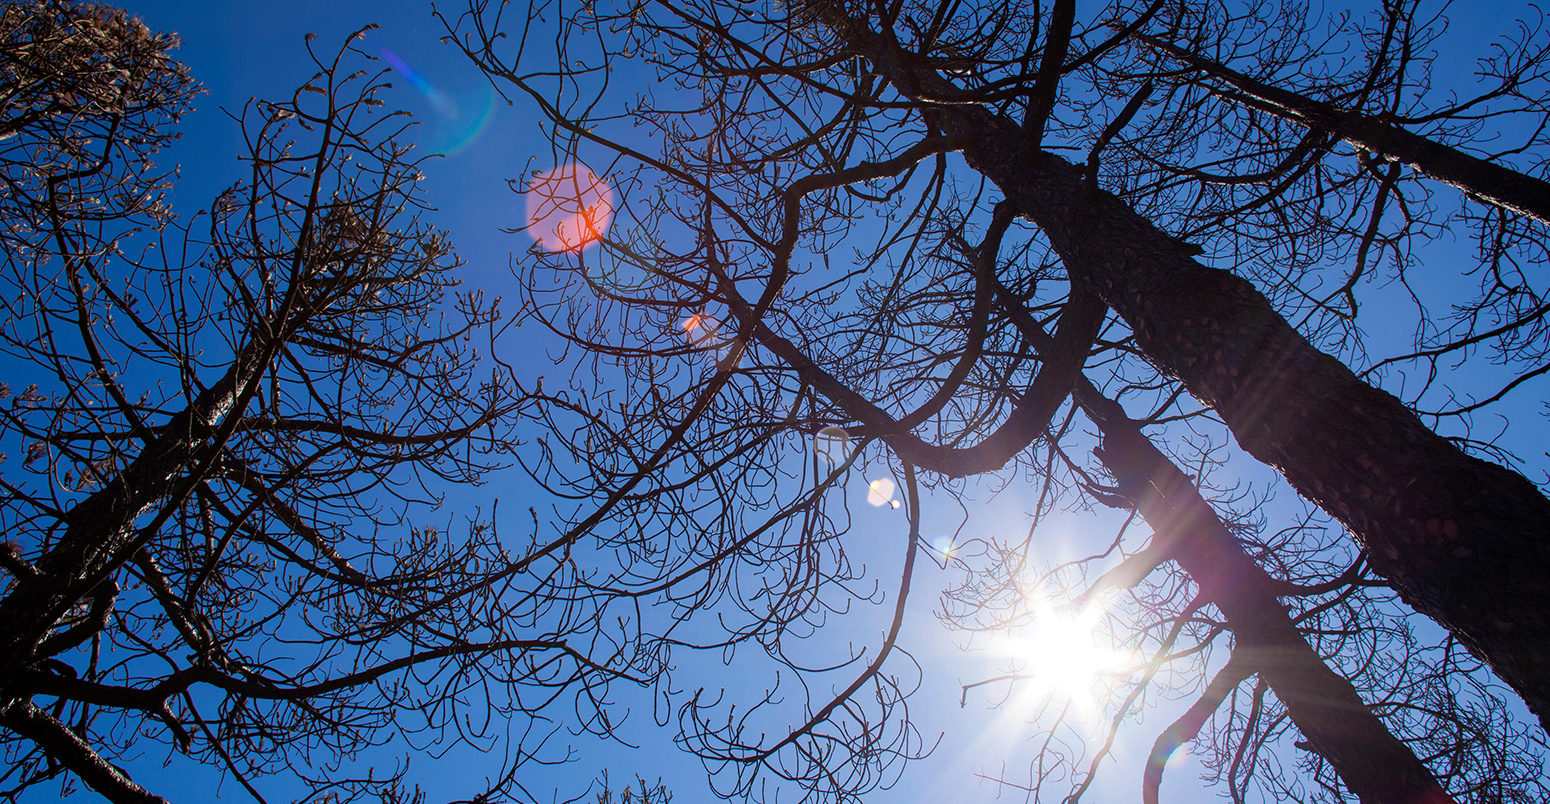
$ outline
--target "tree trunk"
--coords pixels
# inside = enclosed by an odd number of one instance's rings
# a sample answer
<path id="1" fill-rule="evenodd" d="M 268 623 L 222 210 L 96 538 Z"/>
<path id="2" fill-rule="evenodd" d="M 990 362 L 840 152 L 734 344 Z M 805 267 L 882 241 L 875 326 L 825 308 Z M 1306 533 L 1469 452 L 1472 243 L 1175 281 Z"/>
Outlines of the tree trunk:
<path id="1" fill-rule="evenodd" d="M 1267 85 L 1214 61 L 1149 36 L 1136 34 L 1134 39 L 1236 90 L 1230 98 L 1244 105 L 1333 136 L 1352 145 L 1409 166 L 1423 174 L 1498 206 L 1550 224 L 1550 182 L 1498 165 L 1362 113 L 1345 110 L 1285 89 Z"/>
<path id="2" fill-rule="evenodd" d="M 958 89 L 928 70 L 917 70 L 880 38 L 860 26 L 842 20 L 839 32 L 902 92 L 918 99 L 928 120 L 960 143 L 967 163 L 995 183 L 1019 212 L 1042 228 L 1074 281 L 1088 286 L 1126 321 L 1144 355 L 1222 417 L 1241 446 L 1255 458 L 1278 469 L 1298 492 L 1341 521 L 1368 550 L 1372 565 L 1411 606 L 1442 624 L 1522 695 L 1543 726 L 1550 727 L 1550 521 L 1550 500 L 1520 474 L 1467 454 L 1427 428 L 1402 401 L 1365 383 L 1338 360 L 1322 353 L 1280 317 L 1251 283 L 1229 272 L 1198 264 L 1183 244 L 1151 224 L 1114 195 L 1086 187 L 1079 169 L 1057 156 L 1028 147 L 1025 131 L 1011 119 L 976 104 L 931 102 L 954 97 Z"/>
<path id="3" fill-rule="evenodd" d="M 1325 758 L 1363 804 L 1452 804 L 1452 800 L 1412 751 L 1392 734 L 1364 702 L 1349 681 L 1331 670 L 1295 628 L 1285 607 L 1272 595 L 1273 580 L 1243 551 L 1190 480 L 1125 415 L 1118 404 L 1102 396 L 1082 379 L 1073 392 L 1078 405 L 1100 426 L 1103 446 L 1098 455 L 1153 529 L 1162 555 L 1178 563 L 1199 586 L 1202 594 L 1222 611 L 1236 640 L 1233 655 L 1257 672 L 1281 701 L 1313 751 Z"/>
<path id="4" fill-rule="evenodd" d="M 171 420 L 158 437 L 117 476 L 69 509 L 62 518 L 68 523 L 62 535 L 0 602 L 0 708 L 30 695 L 17 687 L 21 671 L 57 650 L 41 651 L 49 642 L 49 634 L 69 608 L 107 581 L 113 569 L 133 556 L 138 520 L 158 506 L 177 505 L 199 480 L 187 476 L 219 446 L 217 429 L 232 408 L 244 380 L 255 372 L 248 354 L 243 352 L 225 376 Z"/>

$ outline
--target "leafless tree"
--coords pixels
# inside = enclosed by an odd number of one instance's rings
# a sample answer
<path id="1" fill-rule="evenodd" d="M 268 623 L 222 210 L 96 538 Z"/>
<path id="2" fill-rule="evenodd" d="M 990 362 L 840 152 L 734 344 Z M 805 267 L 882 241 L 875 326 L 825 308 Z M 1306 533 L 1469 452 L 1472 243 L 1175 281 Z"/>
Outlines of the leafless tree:
<path id="1" fill-rule="evenodd" d="M 1543 222 L 1518 190 L 1539 181 L 1501 154 L 1469 155 L 1483 121 L 1509 119 L 1529 132 L 1517 153 L 1542 150 L 1543 36 L 1531 26 L 1486 69 L 1490 82 L 1474 97 L 1437 102 L 1424 75 L 1440 23 L 1412 4 L 1384 3 L 1370 14 L 1327 19 L 1296 3 L 1116 2 L 1096 11 L 1075 5 L 819 0 L 762 6 L 705 2 L 474 4 L 446 24 L 458 44 L 499 86 L 548 120 L 557 161 L 584 160 L 618 192 L 599 248 L 535 249 L 518 262 L 527 318 L 557 331 L 577 349 L 566 387 L 545 399 L 549 441 L 533 475 L 578 503 L 557 542 L 612 550 L 624 565 L 589 582 L 621 599 L 661 651 L 760 649 L 789 674 L 753 700 L 702 689 L 679 697 L 681 740 L 731 783 L 727 796 L 762 796 L 767 778 L 795 781 L 821 800 L 851 800 L 892 779 L 896 762 L 929 748 L 904 710 L 916 675 L 899 641 L 925 507 L 988 487 L 1021 491 L 1037 521 L 1058 508 L 1112 505 L 1137 511 L 1150 528 L 1128 528 L 1079 567 L 1075 603 L 1103 603 L 1116 642 L 1142 657 L 1111 687 L 1109 740 L 1147 698 L 1198 689 L 1196 703 L 1159 736 L 1154 763 L 1185 739 L 1206 746 L 1214 775 L 1240 798 L 1256 785 L 1278 799 L 1392 801 L 1542 797 L 1535 761 L 1544 735 L 1499 713 L 1501 691 L 1467 647 L 1543 716 L 1548 502 L 1500 445 L 1440 425 L 1488 407 L 1542 373 L 1540 351 L 1543 280 L 1525 269 L 1542 247 Z M 799 639 L 854 605 L 881 603 L 856 557 L 843 481 L 850 472 L 902 479 L 907 527 L 892 613 L 879 644 L 817 659 Z M 1371 361 L 1358 326 L 1371 275 L 1408 283 L 1417 251 L 1461 220 L 1479 223 L 1482 291 L 1476 301 L 1440 308 L 1418 289 L 1416 351 Z M 1063 577 L 1030 565 L 1038 529 L 1023 543 L 990 543 L 987 562 L 950 599 L 949 615 L 967 629 L 1003 628 L 1027 616 L 1028 579 Z M 1323 512 L 1277 526 L 1235 506 L 1214 458 L 1231 441 Z M 1446 386 L 1442 363 L 1493 348 L 1508 379 L 1486 399 L 1418 415 Z M 1029 795 L 1081 797 L 1107 748 L 1085 763 L 1050 739 L 1036 764 Z M 1417 637 L 1406 604 L 1449 629 L 1441 639 Z M 1327 514 L 1354 537 L 1328 539 Z M 556 191 L 515 181 L 531 198 Z M 1449 164 L 1491 167 L 1460 177 Z"/>
<path id="2" fill-rule="evenodd" d="M 643 778 L 637 777 L 634 786 L 628 785 L 618 788 L 618 792 L 608 786 L 607 773 L 601 779 L 602 789 L 595 797 L 596 804 L 670 804 L 672 795 L 660 781 L 654 785 L 649 783 Z"/>
<path id="3" fill-rule="evenodd" d="M 216 766 L 252 793 L 337 799 L 411 796 L 402 766 L 373 767 L 359 752 L 424 736 L 447 746 L 469 740 L 506 758 L 480 800 L 523 793 L 513 770 L 548 734 L 534 714 L 552 705 L 584 717 L 612 679 L 651 676 L 651 663 L 566 595 L 573 582 L 568 558 L 492 526 L 494 511 L 436 511 L 449 484 L 474 484 L 513 461 L 514 425 L 534 399 L 487 350 L 502 324 L 495 302 L 456 289 L 456 259 L 444 234 L 421 223 L 420 165 L 408 156 L 405 118 L 381 110 L 382 76 L 352 44 L 328 58 L 309 52 L 316 74 L 285 102 L 252 102 L 240 115 L 248 151 L 235 182 L 203 214 L 180 221 L 163 201 L 171 173 L 154 162 L 198 88 L 168 53 L 177 43 L 120 12 L 97 6 L 46 1 L 9 4 L 0 16 L 0 170 L 4 171 L 1 347 L 10 384 L 0 416 L 5 574 L 0 609 L 0 719 L 8 764 L 1 775 L 7 797 L 53 779 L 78 780 L 111 801 L 162 801 L 128 776 L 119 759 L 150 734 L 187 760 Z"/>

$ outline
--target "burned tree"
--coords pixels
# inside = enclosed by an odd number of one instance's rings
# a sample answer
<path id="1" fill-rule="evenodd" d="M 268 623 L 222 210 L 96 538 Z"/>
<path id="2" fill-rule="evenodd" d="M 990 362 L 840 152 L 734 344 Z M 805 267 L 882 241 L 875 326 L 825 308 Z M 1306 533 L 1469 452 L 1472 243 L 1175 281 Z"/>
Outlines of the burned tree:
<path id="1" fill-rule="evenodd" d="M 1544 234 L 1511 195 L 1472 187 L 1455 212 L 1421 207 L 1431 175 L 1400 175 L 1402 154 L 1348 150 L 1376 144 L 1247 100 L 1216 73 L 1154 43 L 1179 42 L 1221 64 L 1237 51 L 1261 61 L 1260 73 L 1312 71 L 1365 89 L 1321 103 L 1375 117 L 1368 105 L 1419 104 L 1429 29 L 1415 8 L 1387 2 L 1369 16 L 1325 21 L 1297 6 L 1117 2 L 1086 18 L 1071 1 L 1030 7 L 1007 4 L 807 2 L 760 8 L 713 1 L 559 7 L 560 47 L 552 57 L 534 52 L 540 15 L 479 2 L 447 24 L 462 49 L 509 93 L 547 117 L 560 159 L 585 159 L 620 192 L 600 248 L 535 249 L 520 262 L 528 317 L 562 334 L 587 357 L 547 409 L 553 449 L 533 471 L 554 490 L 586 501 L 562 525 L 561 542 L 617 551 L 625 568 L 592 581 L 608 594 L 658 603 L 660 649 L 757 647 L 804 681 L 790 730 L 765 721 L 781 694 L 734 704 L 706 691 L 680 700 L 682 739 L 747 796 L 771 775 L 840 801 L 885 782 L 892 760 L 923 749 L 902 713 L 910 672 L 893 671 L 912 562 L 922 550 L 921 507 L 979 488 L 958 478 L 990 476 L 998 489 L 1023 488 L 1036 520 L 1063 506 L 1114 505 L 1139 511 L 1154 529 L 1150 539 L 1127 530 L 1078 571 L 1098 576 L 1122 644 L 1145 655 L 1110 699 L 1110 739 L 1167 666 L 1203 684 L 1206 693 L 1164 737 L 1201 735 L 1220 779 L 1239 792 L 1256 780 L 1280 799 L 1354 795 L 1368 801 L 1535 793 L 1535 771 L 1485 747 L 1493 741 L 1532 757 L 1543 736 L 1490 714 L 1500 704 L 1484 671 L 1455 656 L 1465 644 L 1543 715 L 1544 495 L 1485 441 L 1439 435 L 1410 405 L 1368 381 L 1406 367 L 1439 355 L 1541 337 L 1543 282 L 1513 270 Z M 875 473 L 882 464 L 904 479 L 908 525 L 895 611 L 876 649 L 804 662 L 791 638 L 862 599 L 842 486 L 852 466 Z M 1474 307 L 1427 309 L 1416 353 L 1363 367 L 1359 280 L 1383 269 L 1404 282 L 1410 252 L 1456 218 L 1502 223 L 1480 228 L 1490 285 Z M 1231 440 L 1356 537 L 1325 540 L 1302 522 L 1280 529 L 1236 511 L 1211 457 Z M 1027 616 L 1022 571 L 1040 535 L 990 549 L 994 560 L 954 598 L 965 628 L 1003 627 Z M 1515 64 L 1476 100 L 1533 97 L 1536 57 Z M 1030 791 L 1082 795 L 1098 760 L 1070 777 L 1038 776 Z M 1272 771 L 1268 747 L 1279 739 L 1302 750 L 1304 775 Z M 1430 641 L 1415 636 L 1395 595 L 1452 632 Z M 855 679 L 818 691 L 835 661 L 860 667 Z M 1543 372 L 1511 358 L 1505 391 Z M 1297 654 L 1297 671 L 1266 659 L 1266 643 Z M 698 625 L 715 604 L 740 607 L 741 617 Z M 1538 148 L 1539 108 L 1517 105 Z M 1465 100 L 1435 113 L 1464 120 L 1476 105 Z M 1085 425 L 1096 428 L 1102 452 L 1088 459 Z M 638 65 L 653 67 L 658 83 L 641 92 Z M 1004 616 L 975 619 L 1005 593 Z M 1335 700 L 1350 721 L 1312 710 Z M 1400 127 L 1419 110 L 1382 119 Z"/>
<path id="2" fill-rule="evenodd" d="M 176 43 L 121 12 L 86 4 L 12 3 L 0 15 L 0 105 L 5 322 L 0 337 L 10 384 L 0 413 L 5 571 L 0 609 L 0 720 L 8 763 L 2 782 L 7 795 L 56 779 L 76 779 L 111 801 L 160 801 L 118 762 L 140 734 L 156 735 L 185 758 L 219 767 L 256 796 L 279 773 L 287 791 L 345 799 L 404 793 L 403 768 L 347 764 L 360 751 L 418 732 L 454 742 L 499 740 L 513 766 L 531 753 L 532 714 L 576 688 L 591 693 L 644 660 L 617 649 L 594 661 L 602 633 L 580 604 L 547 594 L 570 577 L 563 563 L 492 527 L 491 511 L 435 512 L 448 483 L 473 483 L 510 462 L 514 427 L 531 398 L 505 367 L 481 355 L 502 323 L 493 302 L 455 289 L 458 261 L 443 233 L 421 223 L 420 165 L 408 156 L 404 116 L 382 111 L 383 77 L 353 45 L 311 62 L 317 73 L 285 102 L 252 102 L 240 116 L 248 149 L 237 181 L 200 215 L 181 221 L 163 203 L 171 173 L 154 162 L 198 88 L 169 53 Z M 509 789 L 515 777 L 498 769 L 487 796 Z"/>

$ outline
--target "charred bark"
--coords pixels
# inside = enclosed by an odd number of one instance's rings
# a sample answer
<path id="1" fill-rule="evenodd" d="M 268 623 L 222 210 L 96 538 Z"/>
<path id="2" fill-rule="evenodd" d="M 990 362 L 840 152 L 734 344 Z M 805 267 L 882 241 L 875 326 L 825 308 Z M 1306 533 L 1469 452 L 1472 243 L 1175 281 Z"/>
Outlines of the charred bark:
<path id="1" fill-rule="evenodd" d="M 22 672 L 49 655 L 45 638 L 70 607 L 103 583 L 138 551 L 141 533 L 155 534 L 155 521 L 137 530 L 136 521 L 155 509 L 172 510 L 195 489 L 232 431 L 251 392 L 250 380 L 275 351 L 273 344 L 243 349 L 230 370 L 216 383 L 193 400 L 121 474 L 74 506 L 62 516 L 66 526 L 62 538 L 35 563 L 34 572 L 0 602 L 0 706 L 23 700 L 16 687 Z"/>
<path id="2" fill-rule="evenodd" d="M 168 804 L 167 800 L 148 791 L 133 781 L 124 771 L 102 757 L 68 727 L 28 700 L 15 700 L 0 709 L 0 725 L 35 742 L 46 754 L 78 776 L 94 791 L 115 804 Z"/>
<path id="3" fill-rule="evenodd" d="M 1221 609 L 1237 639 L 1236 654 L 1269 684 L 1315 752 L 1324 757 L 1364 804 L 1451 804 L 1452 800 L 1412 751 L 1368 708 L 1350 682 L 1329 668 L 1297 630 L 1285 606 L 1276 599 L 1273 579 L 1241 549 L 1186 475 L 1161 453 L 1114 401 L 1107 399 L 1081 375 L 1079 358 L 1073 368 L 1071 355 L 1085 356 L 1103 309 L 1076 314 L 1084 341 L 1073 343 L 1070 335 L 1050 336 L 993 278 L 985 277 L 1019 328 L 1040 353 L 1065 365 L 1052 372 L 1104 434 L 1100 459 L 1118 480 L 1120 488 L 1157 532 L 1153 548 L 1162 561 L 1176 561 L 1200 587 L 1202 596 Z M 752 328 L 762 346 L 778 354 L 852 417 L 864 422 L 899 454 L 926 457 L 933 467 L 951 472 L 967 461 L 1005 461 L 999 445 L 982 443 L 969 448 L 947 451 L 927 445 L 825 371 L 799 349 L 761 324 Z M 1092 301 L 1077 287 L 1066 309 L 1087 307 Z M 733 309 L 747 311 L 747 302 L 727 290 Z M 984 258 L 994 260 L 993 247 Z"/>

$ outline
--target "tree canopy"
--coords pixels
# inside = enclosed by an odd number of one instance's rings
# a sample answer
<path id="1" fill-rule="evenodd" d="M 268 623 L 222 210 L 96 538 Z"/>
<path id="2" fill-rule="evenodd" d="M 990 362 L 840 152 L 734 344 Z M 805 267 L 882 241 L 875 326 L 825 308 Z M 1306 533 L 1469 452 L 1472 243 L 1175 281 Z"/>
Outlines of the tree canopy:
<path id="1" fill-rule="evenodd" d="M 356 46 L 309 52 L 314 75 L 288 99 L 252 102 L 239 116 L 248 149 L 227 188 L 200 215 L 180 220 L 165 203 L 172 175 L 155 161 L 199 88 L 169 53 L 177 42 L 119 11 L 89 4 L 8 4 L 0 18 L 1 131 L 4 320 L 0 341 L 9 377 L 26 377 L 26 387 L 5 387 L 0 430 L 5 447 L 0 645 L 0 719 L 8 765 L 0 776 L 7 798 L 58 778 L 116 801 L 163 801 L 123 769 L 142 733 L 189 759 L 217 767 L 255 797 L 413 799 L 402 764 L 353 761 L 373 746 L 473 742 L 485 750 L 498 743 L 506 759 L 465 784 L 484 797 L 515 796 L 513 770 L 548 734 L 534 716 L 563 694 L 627 674 L 631 659 L 606 650 L 602 628 L 564 600 L 565 562 L 496 529 L 491 509 L 436 513 L 450 486 L 477 483 L 514 462 L 512 425 L 533 397 L 487 350 L 503 321 L 491 300 L 455 289 L 458 261 L 445 234 L 421 223 L 420 159 L 409 157 L 404 116 L 383 109 L 384 76 Z"/>
<path id="2" fill-rule="evenodd" d="M 522 7 L 478 3 L 446 21 L 460 47 L 511 96 L 543 112 L 559 154 L 600 166 L 621 194 L 599 249 L 537 251 L 517 263 L 526 313 L 588 356 L 548 406 L 560 456 L 536 471 L 555 491 L 582 498 L 565 537 L 616 543 L 627 565 L 599 587 L 675 605 L 662 639 L 717 603 L 745 609 L 718 644 L 753 642 L 795 673 L 848 660 L 862 669 L 852 684 L 805 682 L 789 731 L 768 724 L 778 693 L 747 702 L 693 697 L 679 708 L 683 739 L 741 795 L 759 795 L 768 776 L 796 781 L 818 797 L 845 800 L 889 779 L 890 762 L 921 747 L 901 720 L 908 667 L 889 666 L 899 620 L 877 647 L 822 662 L 797 660 L 789 632 L 812 629 L 857 600 L 856 539 L 843 515 L 848 471 L 902 478 L 909 521 L 899 602 L 922 544 L 919 509 L 992 489 L 1024 500 L 1034 527 L 1011 543 L 967 529 L 983 545 L 943 616 L 975 634 L 1050 617 L 1051 604 L 1095 608 L 1111 641 L 1137 660 L 1108 689 L 1106 739 L 1064 752 L 1058 714 L 1025 790 L 1054 798 L 1086 792 L 1114 737 L 1149 697 L 1203 688 L 1190 710 L 1157 740 L 1156 763 L 1182 738 L 1209 745 L 1209 771 L 1237 795 L 1257 786 L 1275 799 L 1352 795 L 1366 801 L 1535 796 L 1546 706 L 1545 500 L 1542 456 L 1508 450 L 1543 422 L 1514 411 L 1502 437 L 1469 425 L 1544 374 L 1543 218 L 1544 38 L 1533 18 L 1480 60 L 1476 85 L 1442 90 L 1432 67 L 1446 21 L 1418 4 L 1389 2 L 1330 17 L 1297 3 L 1136 2 L 1027 4 L 818 0 L 763 6 L 707 1 Z M 1094 542 L 1075 565 L 1040 566 L 1041 520 L 1094 505 L 1134 510 L 1146 524 Z M 1471 235 L 1477 261 L 1437 288 L 1418 279 L 1437 241 Z M 1373 355 L 1365 327 L 1414 329 L 1414 342 Z M 1499 695 L 1519 695 L 1542 720 L 1538 727 L 1502 717 Z M 537 43 L 552 14 L 559 16 L 558 72 Z M 1244 464 L 1253 459 L 1280 472 L 1269 485 Z"/>
<path id="3" fill-rule="evenodd" d="M 450 235 L 429 225 L 406 120 L 383 105 L 388 72 L 357 44 L 308 50 L 314 75 L 287 100 L 254 102 L 238 116 L 248 146 L 234 183 L 194 218 L 172 215 L 157 158 L 199 89 L 159 35 L 125 14 L 89 4 L 13 3 L 0 15 L 0 235 L 6 243 L 0 353 L 29 382 L 0 405 L 5 544 L 0 551 L 0 714 L 11 797 L 63 777 L 116 801 L 162 801 L 123 768 L 140 734 L 231 776 L 255 797 L 416 799 L 415 777 L 379 758 L 458 743 L 502 757 L 466 785 L 473 800 L 543 799 L 522 776 L 562 728 L 621 740 L 625 717 L 648 717 L 704 763 L 716 793 L 733 800 L 880 801 L 942 740 L 911 712 L 912 704 L 1002 705 L 1026 721 L 1032 761 L 995 776 L 992 794 L 1088 801 L 1118 761 L 1140 774 L 1142 801 L 1158 802 L 1170 760 L 1187 743 L 1211 783 L 1235 800 L 1540 801 L 1550 696 L 1550 555 L 1542 411 L 1528 405 L 1549 367 L 1544 161 L 1549 40 L 1534 16 L 1479 60 L 1468 85 L 1441 73 L 1447 21 L 1422 3 L 1385 0 L 1335 15 L 1295 2 L 1169 0 L 1029 3 L 669 0 L 471 3 L 437 12 L 450 42 L 545 130 L 556 166 L 516 178 L 532 247 L 512 256 L 518 311 L 459 288 Z M 949 684 L 928 676 L 913 654 L 928 562 L 956 573 L 936 603 L 938 620 L 970 646 L 1005 653 L 1000 670 Z M 495 503 L 520 477 L 549 495 L 517 517 Z M 990 502 L 1022 512 L 1020 537 L 985 522 Z M 662 785 L 609 790 L 595 799 L 667 800 Z M 473 486 L 489 505 L 450 514 L 437 506 Z"/>

